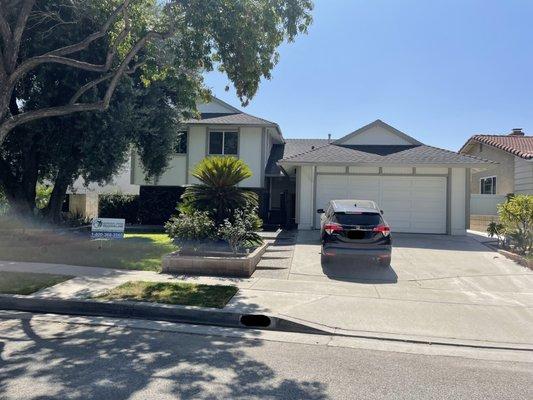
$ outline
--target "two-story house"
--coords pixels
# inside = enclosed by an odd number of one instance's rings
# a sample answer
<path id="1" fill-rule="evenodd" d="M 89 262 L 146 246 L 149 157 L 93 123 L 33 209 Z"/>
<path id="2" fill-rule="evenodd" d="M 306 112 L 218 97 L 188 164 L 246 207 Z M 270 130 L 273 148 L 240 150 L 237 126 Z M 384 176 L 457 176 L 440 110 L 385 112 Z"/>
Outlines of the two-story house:
<path id="1" fill-rule="evenodd" d="M 492 163 L 479 158 L 425 145 L 414 138 L 379 120 L 364 126 L 338 139 L 285 139 L 276 123 L 250 115 L 214 97 L 210 103 L 198 106 L 202 118 L 188 121 L 184 125 L 169 167 L 158 179 L 146 182 L 141 166 L 134 155 L 132 162 L 131 183 L 140 185 L 141 207 L 162 210 L 161 219 L 168 218 L 185 187 L 197 181 L 190 173 L 195 165 L 208 155 L 234 155 L 245 161 L 253 171 L 253 176 L 242 182 L 242 186 L 260 193 L 261 215 L 267 223 L 295 224 L 301 229 L 316 229 L 320 226 L 316 209 L 323 208 L 331 199 L 367 199 L 376 201 L 384 211 L 385 218 L 395 232 L 466 234 L 469 222 L 470 171 L 482 170 Z"/>

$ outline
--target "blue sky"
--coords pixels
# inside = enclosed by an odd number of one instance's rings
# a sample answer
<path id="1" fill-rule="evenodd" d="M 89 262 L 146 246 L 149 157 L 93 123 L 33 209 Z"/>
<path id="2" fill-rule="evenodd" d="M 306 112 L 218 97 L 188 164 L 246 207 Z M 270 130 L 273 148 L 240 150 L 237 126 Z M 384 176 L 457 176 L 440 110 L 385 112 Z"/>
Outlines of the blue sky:
<path id="1" fill-rule="evenodd" d="M 308 34 L 280 48 L 280 61 L 274 70 L 272 81 L 263 81 L 257 94 L 244 111 L 279 123 L 286 138 L 326 138 L 329 132 L 336 139 L 378 118 L 427 144 L 457 151 L 468 137 L 476 133 L 508 133 L 513 128 L 520 127 L 533 135 L 533 0 L 528 0 L 315 0 L 314 21 Z M 219 98 L 241 108 L 234 90 L 223 91 L 229 80 L 216 72 L 206 75 L 206 83 Z"/>

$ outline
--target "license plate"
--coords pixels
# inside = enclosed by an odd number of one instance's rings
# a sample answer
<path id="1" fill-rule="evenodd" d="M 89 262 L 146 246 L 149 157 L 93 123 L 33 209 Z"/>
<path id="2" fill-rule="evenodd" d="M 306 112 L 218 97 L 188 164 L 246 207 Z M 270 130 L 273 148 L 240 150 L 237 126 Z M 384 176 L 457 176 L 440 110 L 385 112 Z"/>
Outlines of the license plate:
<path id="1" fill-rule="evenodd" d="M 362 239 L 365 237 L 365 233 L 366 232 L 357 230 L 347 231 L 347 237 L 350 239 L 355 239 L 353 240 Z"/>

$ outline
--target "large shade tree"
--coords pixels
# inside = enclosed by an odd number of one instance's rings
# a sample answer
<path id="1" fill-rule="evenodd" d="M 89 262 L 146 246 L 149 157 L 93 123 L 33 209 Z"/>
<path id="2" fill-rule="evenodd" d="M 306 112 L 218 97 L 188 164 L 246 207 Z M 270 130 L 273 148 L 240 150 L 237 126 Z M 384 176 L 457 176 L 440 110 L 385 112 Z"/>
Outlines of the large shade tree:
<path id="1" fill-rule="evenodd" d="M 227 74 L 244 104 L 256 93 L 261 77 L 270 78 L 270 73 L 278 58 L 277 48 L 284 39 L 293 40 L 297 34 L 305 31 L 310 21 L 311 0 L 169 0 L 162 2 L 152 1 L 153 18 L 147 19 L 143 25 L 138 23 L 147 2 L 140 0 L 72 0 L 68 1 L 0 0 L 0 144 L 16 126 L 47 117 L 61 116 L 83 111 L 102 111 L 108 108 L 113 94 L 124 75 L 144 64 L 144 70 L 148 76 L 162 72 L 151 69 L 151 59 L 143 56 L 143 49 L 159 41 L 168 44 L 158 58 L 168 57 L 168 67 L 183 57 L 189 58 L 189 53 L 195 54 L 196 66 L 210 71 L 215 63 Z M 41 66 L 65 66 L 82 71 L 90 72 L 63 104 L 29 110 L 21 109 L 20 104 L 24 100 L 17 95 L 17 88 L 31 81 L 32 72 Z M 53 28 L 48 25 L 76 28 L 97 14 L 102 16 L 97 28 L 80 40 L 61 44 L 43 39 Z M 102 45 L 105 49 L 105 56 L 97 60 L 86 57 L 93 45 Z M 100 97 L 87 99 L 84 95 L 97 86 L 105 88 Z M 65 20 L 61 14 L 66 7 L 76 10 L 75 18 Z M 32 45 L 36 40 L 40 41 L 37 52 Z"/>
<path id="2" fill-rule="evenodd" d="M 256 93 L 261 78 L 270 78 L 270 72 L 278 60 L 277 48 L 284 39 L 291 40 L 299 33 L 305 31 L 310 21 L 311 2 L 306 0 L 190 0 L 159 2 L 152 0 L 123 1 L 115 0 L 0 0 L 0 143 L 4 142 L 0 149 L 0 182 L 9 198 L 27 211 L 32 208 L 36 180 L 47 178 L 56 185 L 47 211 L 56 217 L 67 185 L 80 173 L 89 181 L 106 182 L 124 160 L 130 147 L 135 146 L 149 176 L 157 175 L 164 169 L 171 150 L 175 126 L 194 109 L 194 99 L 203 94 L 201 76 L 203 72 L 217 68 L 226 73 L 244 105 Z"/>

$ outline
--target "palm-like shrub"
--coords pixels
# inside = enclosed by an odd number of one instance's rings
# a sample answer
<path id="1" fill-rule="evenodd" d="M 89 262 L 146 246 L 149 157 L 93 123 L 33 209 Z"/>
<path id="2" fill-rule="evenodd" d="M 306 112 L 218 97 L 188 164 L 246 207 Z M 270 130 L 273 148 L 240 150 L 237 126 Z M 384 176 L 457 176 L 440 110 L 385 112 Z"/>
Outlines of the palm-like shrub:
<path id="1" fill-rule="evenodd" d="M 235 157 L 219 156 L 207 157 L 198 164 L 193 171 L 192 175 L 198 179 L 201 183 L 187 187 L 182 197 L 184 202 L 183 209 L 193 209 L 207 211 L 211 214 L 216 225 L 221 224 L 226 219 L 231 218 L 236 209 L 244 209 L 248 207 L 256 207 L 258 204 L 258 197 L 256 193 L 241 188 L 237 186 L 241 181 L 252 176 L 250 168 L 241 160 Z"/>

